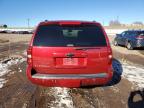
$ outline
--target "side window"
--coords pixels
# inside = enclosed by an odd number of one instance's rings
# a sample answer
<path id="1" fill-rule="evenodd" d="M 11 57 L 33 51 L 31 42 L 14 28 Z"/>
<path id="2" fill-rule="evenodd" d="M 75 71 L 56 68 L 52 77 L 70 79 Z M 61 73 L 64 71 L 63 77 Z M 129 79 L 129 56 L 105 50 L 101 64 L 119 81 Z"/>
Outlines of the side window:
<path id="1" fill-rule="evenodd" d="M 129 34 L 127 33 L 129 32 L 126 31 L 122 32 L 121 36 L 124 37 L 125 37 Z"/>
<path id="2" fill-rule="evenodd" d="M 128 37 L 130 36 L 130 32 L 126 32 L 125 36 Z"/>
<path id="3" fill-rule="evenodd" d="M 131 37 L 133 33 L 131 32 L 133 31 L 126 31 L 124 37 Z"/>
<path id="4" fill-rule="evenodd" d="M 139 31 L 141 32 L 138 32 L 136 36 L 139 35 L 140 36 L 144 36 L 144 31 Z"/>
<path id="5" fill-rule="evenodd" d="M 122 31 L 121 36 L 125 36 L 126 32 L 123 32 Z"/>
<path id="6" fill-rule="evenodd" d="M 126 36 L 128 37 L 132 37 L 133 33 L 134 32 L 130 31 L 128 32 L 127 32 Z"/>
<path id="7" fill-rule="evenodd" d="M 141 31 L 140 36 L 144 36 L 144 32 L 142 32 Z"/>
<path id="8" fill-rule="evenodd" d="M 130 31 L 130 36 L 128 37 L 133 37 L 137 36 L 138 32 L 136 31 L 132 31 L 131 33 Z"/>
<path id="9" fill-rule="evenodd" d="M 132 32 L 130 36 L 133 37 L 134 37 L 138 34 L 135 32 L 136 31 Z"/>

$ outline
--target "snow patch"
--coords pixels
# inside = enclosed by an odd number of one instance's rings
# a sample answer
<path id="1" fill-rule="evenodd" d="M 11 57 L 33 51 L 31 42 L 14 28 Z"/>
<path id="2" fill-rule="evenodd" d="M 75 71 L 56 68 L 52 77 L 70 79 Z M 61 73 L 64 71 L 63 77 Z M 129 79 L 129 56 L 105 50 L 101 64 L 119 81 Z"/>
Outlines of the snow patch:
<path id="1" fill-rule="evenodd" d="M 123 63 L 123 76 L 128 79 L 128 80 L 133 82 L 137 84 L 139 86 L 137 87 L 144 88 L 144 68 L 139 66 L 132 65 L 125 63 Z"/>
<path id="2" fill-rule="evenodd" d="M 56 100 L 54 100 L 56 101 L 52 103 L 51 108 L 74 108 L 72 98 L 69 93 L 69 89 L 67 88 L 54 87 L 53 89 L 54 93 L 53 93 Z"/>
<path id="3" fill-rule="evenodd" d="M 140 88 L 144 88 L 144 67 L 134 64 L 127 63 L 125 62 L 121 62 L 121 64 L 121 66 L 117 66 L 120 65 L 120 64 L 119 64 L 116 62 L 114 62 L 114 68 L 115 66 L 117 70 L 116 71 L 121 74 L 121 72 L 122 70 L 122 76 L 135 84 Z M 122 66 L 122 68 L 120 67 Z M 120 72 L 118 72 L 119 70 Z"/>
<path id="4" fill-rule="evenodd" d="M 2 78 L 0 78 L 0 88 L 2 88 L 4 83 L 6 83 L 6 80 Z"/>
<path id="5" fill-rule="evenodd" d="M 0 88 L 2 88 L 5 82 L 6 83 L 7 82 L 5 78 L 3 77 L 8 74 L 12 74 L 13 73 L 9 73 L 12 71 L 8 69 L 11 65 L 15 65 L 23 62 L 27 60 L 24 58 L 17 58 L 15 59 L 11 59 L 7 62 L 5 63 L 1 62 L 0 65 Z"/>

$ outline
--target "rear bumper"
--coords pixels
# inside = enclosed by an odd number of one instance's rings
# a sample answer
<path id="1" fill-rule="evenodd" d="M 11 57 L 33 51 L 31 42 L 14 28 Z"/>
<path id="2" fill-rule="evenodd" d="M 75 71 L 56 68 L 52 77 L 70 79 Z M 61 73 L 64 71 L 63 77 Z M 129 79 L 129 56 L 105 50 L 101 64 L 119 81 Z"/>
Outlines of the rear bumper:
<path id="1" fill-rule="evenodd" d="M 144 47 L 144 40 L 137 40 L 135 46 L 133 47 Z"/>
<path id="2" fill-rule="evenodd" d="M 112 72 L 108 73 L 104 73 L 90 74 L 54 74 L 56 75 L 52 74 L 37 74 L 39 73 L 32 75 L 31 74 L 31 70 L 33 70 L 29 67 L 27 67 L 27 76 L 28 78 L 32 83 L 44 86 L 53 87 L 79 87 L 83 86 L 98 85 L 104 85 L 108 83 L 112 78 Z"/>

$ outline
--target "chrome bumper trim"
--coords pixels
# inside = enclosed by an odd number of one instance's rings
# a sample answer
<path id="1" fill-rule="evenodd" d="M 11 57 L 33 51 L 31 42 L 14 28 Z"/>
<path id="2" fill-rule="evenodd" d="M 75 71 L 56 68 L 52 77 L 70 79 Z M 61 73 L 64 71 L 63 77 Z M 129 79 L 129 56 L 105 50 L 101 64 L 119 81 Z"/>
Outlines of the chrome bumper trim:
<path id="1" fill-rule="evenodd" d="M 107 73 L 103 73 L 93 74 L 41 74 L 37 73 L 37 74 L 32 75 L 32 78 L 45 79 L 85 79 L 90 78 L 88 79 L 95 78 L 106 78 L 107 77 Z"/>

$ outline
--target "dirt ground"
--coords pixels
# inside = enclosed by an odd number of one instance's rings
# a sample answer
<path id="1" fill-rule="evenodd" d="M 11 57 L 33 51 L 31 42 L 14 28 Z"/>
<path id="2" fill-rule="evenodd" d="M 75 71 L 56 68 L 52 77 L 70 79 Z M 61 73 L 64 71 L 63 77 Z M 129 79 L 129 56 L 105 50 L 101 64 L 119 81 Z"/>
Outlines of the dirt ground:
<path id="1" fill-rule="evenodd" d="M 26 42 L 30 41 L 32 34 L 9 34 L 3 33 L 5 34 L 0 33 L 0 40 L 6 40 L 4 41 L 9 40 L 11 44 L 12 43 L 24 41 L 28 41 Z M 1 43 L 0 42 L 0 44 L 1 44 Z M 2 44 L 3 44 L 3 43 L 2 42 Z"/>
<path id="2" fill-rule="evenodd" d="M 0 108 L 144 108 L 144 88 L 139 88 L 132 82 L 127 79 L 121 75 L 123 73 L 117 73 L 117 68 L 114 67 L 115 73 L 113 78 L 111 82 L 108 84 L 104 86 L 85 87 L 81 88 L 68 88 L 50 87 L 52 88 L 46 87 L 38 86 L 31 83 L 27 78 L 25 74 L 26 66 L 26 61 L 22 61 L 24 62 L 18 62 L 16 63 L 17 64 L 9 65 L 8 70 L 9 68 L 9 73 L 4 75 L 5 76 L 0 76 L 0 78 L 4 78 L 6 81 L 3 86 L 0 90 Z M 0 39 L 3 40 L 10 40 L 10 44 L 9 46 L 9 42 L 3 43 L 5 44 L 0 43 L 0 60 L 3 61 L 10 56 L 10 57 L 14 57 L 14 60 L 17 60 L 17 58 L 26 58 L 26 54 L 25 52 L 28 45 L 28 41 L 30 40 L 31 35 L 24 35 L 0 34 Z M 144 57 L 143 53 L 139 53 L 144 51 L 143 50 L 139 52 L 139 51 L 136 50 L 132 51 L 132 52 L 123 47 L 118 47 L 112 46 L 113 50 L 114 61 L 118 63 L 119 63 L 119 68 L 122 68 L 123 62 L 127 62 L 131 65 L 138 65 L 144 66 Z M 10 52 L 8 51 L 10 48 Z"/>

